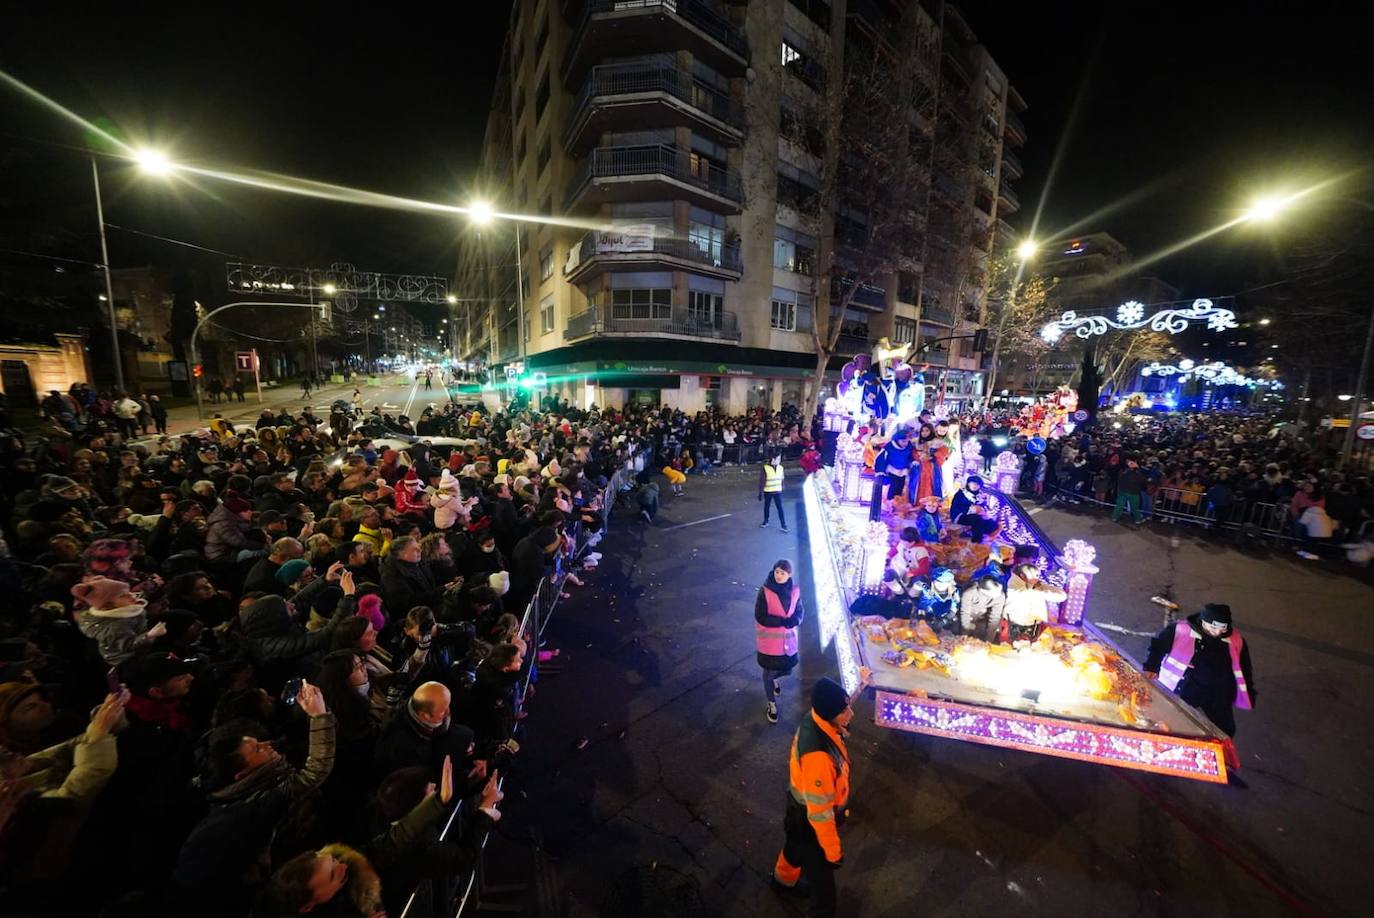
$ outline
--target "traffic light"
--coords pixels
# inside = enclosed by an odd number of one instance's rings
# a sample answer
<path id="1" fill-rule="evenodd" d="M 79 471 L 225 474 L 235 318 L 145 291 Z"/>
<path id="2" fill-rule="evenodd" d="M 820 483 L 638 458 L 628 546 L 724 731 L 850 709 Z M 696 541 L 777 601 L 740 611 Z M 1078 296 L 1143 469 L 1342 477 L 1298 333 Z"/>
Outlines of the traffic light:
<path id="1" fill-rule="evenodd" d="M 196 378 L 201 378 L 203 374 L 203 365 L 199 363 L 194 365 L 193 370 L 193 376 Z"/>
<path id="2" fill-rule="evenodd" d="M 972 351 L 979 353 L 985 353 L 988 348 L 988 333 L 987 329 L 979 329 L 975 331 L 972 340 Z"/>

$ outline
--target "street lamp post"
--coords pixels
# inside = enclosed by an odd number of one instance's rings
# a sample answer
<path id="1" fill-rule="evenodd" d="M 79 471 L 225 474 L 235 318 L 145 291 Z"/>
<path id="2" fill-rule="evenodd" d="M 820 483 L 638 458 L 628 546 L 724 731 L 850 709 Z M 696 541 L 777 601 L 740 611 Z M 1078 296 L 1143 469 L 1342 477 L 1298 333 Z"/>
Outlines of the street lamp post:
<path id="1" fill-rule="evenodd" d="M 90 157 L 95 195 L 101 251 L 101 263 L 104 279 L 111 338 L 115 386 L 121 393 L 124 389 L 124 379 L 116 318 L 116 314 L 109 263 L 109 258 L 103 214 L 103 205 L 97 160 L 93 152 Z"/>

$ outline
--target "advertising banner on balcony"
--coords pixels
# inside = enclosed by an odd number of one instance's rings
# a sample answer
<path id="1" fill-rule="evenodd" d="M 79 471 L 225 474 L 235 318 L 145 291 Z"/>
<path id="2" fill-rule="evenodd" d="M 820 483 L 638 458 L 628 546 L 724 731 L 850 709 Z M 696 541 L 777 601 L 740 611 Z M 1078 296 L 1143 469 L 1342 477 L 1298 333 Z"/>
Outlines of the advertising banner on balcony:
<path id="1" fill-rule="evenodd" d="M 655 230 L 654 224 L 646 223 L 619 227 L 596 233 L 596 250 L 603 253 L 610 252 L 640 252 L 653 250 Z"/>

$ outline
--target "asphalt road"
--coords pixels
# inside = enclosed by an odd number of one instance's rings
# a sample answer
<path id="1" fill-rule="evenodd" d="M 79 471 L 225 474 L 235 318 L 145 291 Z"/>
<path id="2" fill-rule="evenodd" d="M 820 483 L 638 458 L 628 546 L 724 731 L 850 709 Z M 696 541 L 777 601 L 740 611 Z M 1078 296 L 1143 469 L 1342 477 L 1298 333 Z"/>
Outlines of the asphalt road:
<path id="1" fill-rule="evenodd" d="M 433 403 L 441 407 L 447 400 L 447 395 L 436 376 L 433 390 L 426 391 L 422 380 L 400 374 L 387 374 L 381 378 L 381 385 L 373 387 L 364 382 L 359 386 L 356 380 L 346 385 L 327 385 L 313 391 L 309 399 L 305 398 L 297 383 L 291 382 L 281 388 L 263 389 L 263 402 L 259 405 L 255 391 L 245 392 L 245 402 L 204 403 L 205 419 L 198 419 L 194 405 L 170 411 L 168 429 L 172 435 L 188 432 L 204 426 L 217 411 L 237 426 L 252 426 L 265 407 L 275 410 L 285 407 L 296 413 L 310 405 L 317 416 L 327 419 L 330 405 L 337 399 L 351 400 L 354 388 L 360 388 L 364 402 L 364 411 L 370 412 L 374 406 L 381 405 L 386 413 L 396 416 L 403 413 L 416 420 L 427 404 Z"/>
<path id="2" fill-rule="evenodd" d="M 1185 532 L 1175 545 L 1169 529 L 1137 529 L 1050 508 L 1035 518 L 1058 542 L 1077 535 L 1097 545 L 1100 568 L 1089 613 L 1138 655 L 1162 618 L 1148 597 L 1167 588 L 1187 607 L 1212 599 L 1231 602 L 1254 655 L 1260 698 L 1256 711 L 1240 713 L 1239 741 L 1248 791 L 884 730 L 873 725 L 871 700 L 860 701 L 849 744 L 854 765 L 851 823 L 844 830 L 845 864 L 839 875 L 843 915 L 1254 915 L 1367 913 L 1361 855 L 1374 835 L 1374 724 L 1368 698 L 1374 643 L 1362 621 L 1374 608 L 1370 586 L 1284 554 L 1248 553 L 1198 542 Z M 752 602 L 758 585 L 778 557 L 792 557 L 810 597 L 797 473 L 789 474 L 786 504 L 793 533 L 760 529 L 755 469 L 725 469 L 717 479 L 692 479 L 683 498 L 665 494 L 663 510 L 651 526 L 627 514 L 614 519 L 600 570 L 560 608 L 545 636 L 569 658 L 563 673 L 544 675 L 530 708 L 529 733 L 499 834 L 489 847 L 490 883 L 514 878 L 529 884 L 522 903 L 526 914 L 579 916 L 645 913 L 619 898 L 629 886 L 670 885 L 714 915 L 775 916 L 801 914 L 805 904 L 777 895 L 767 884 L 779 844 L 790 740 L 812 681 L 835 670 L 833 659 L 819 651 L 814 617 L 803 626 L 803 664 L 785 686 L 780 725 L 767 724 L 753 647 Z"/>

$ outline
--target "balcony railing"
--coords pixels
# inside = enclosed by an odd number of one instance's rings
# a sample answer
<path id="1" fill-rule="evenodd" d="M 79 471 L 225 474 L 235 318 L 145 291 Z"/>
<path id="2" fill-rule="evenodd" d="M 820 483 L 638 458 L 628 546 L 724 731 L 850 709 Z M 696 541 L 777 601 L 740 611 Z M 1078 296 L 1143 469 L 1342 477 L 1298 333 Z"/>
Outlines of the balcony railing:
<path id="1" fill-rule="evenodd" d="M 588 0 L 575 36 L 570 44 L 564 75 L 565 79 L 572 75 L 568 71 L 577 55 L 592 19 L 597 15 L 642 12 L 648 15 L 666 14 L 690 24 L 747 62 L 749 54 L 748 43 L 742 31 L 704 0 Z"/>
<path id="2" fill-rule="evenodd" d="M 580 241 L 578 251 L 581 259 L 568 273 L 575 273 L 590 261 L 600 256 L 618 256 L 624 260 L 635 259 L 672 258 L 691 262 L 712 268 L 737 273 L 743 272 L 739 244 L 731 244 L 704 242 L 700 244 L 692 239 L 654 236 L 649 242 L 649 248 L 633 248 L 603 246 L 601 231 L 589 231 Z"/>
<path id="3" fill-rule="evenodd" d="M 673 178 L 736 202 L 743 202 L 742 184 L 739 173 L 731 169 L 720 167 L 687 150 L 666 145 L 647 145 L 597 148 L 590 152 L 585 163 L 571 183 L 565 202 L 565 209 L 570 207 L 588 184 L 598 179 L 661 175 Z"/>
<path id="4" fill-rule="evenodd" d="M 689 73 L 669 64 L 655 63 L 602 64 L 593 68 L 575 101 L 565 134 L 565 144 L 571 141 L 596 97 L 656 92 L 667 93 L 738 131 L 743 131 L 744 115 L 742 106 L 727 94 L 696 79 Z"/>
<path id="5" fill-rule="evenodd" d="M 836 352 L 843 355 L 850 355 L 871 352 L 875 342 L 867 336 L 841 333 L 837 339 Z"/>
<path id="6" fill-rule="evenodd" d="M 1019 196 L 1007 186 L 1004 184 L 999 187 L 999 198 L 1010 204 L 1012 210 L 1020 210 L 1020 203 Z"/>
<path id="7" fill-rule="evenodd" d="M 1010 167 L 1009 171 L 1014 172 L 1017 177 L 1024 175 L 1024 169 L 1020 158 L 1012 151 L 1004 147 L 1002 151 L 1002 159 L 1005 165 Z M 1004 172 L 1009 170 L 1004 169 Z"/>
<path id="8" fill-rule="evenodd" d="M 590 336 L 606 334 L 647 335 L 674 334 L 739 342 L 741 336 L 737 316 L 731 312 L 719 311 L 706 315 L 690 310 L 686 306 L 656 307 L 650 308 L 670 309 L 670 314 L 649 318 L 633 318 L 627 314 L 629 310 L 642 307 L 616 307 L 604 302 L 596 302 L 588 309 L 569 318 L 564 337 L 569 341 Z"/>
<path id="9" fill-rule="evenodd" d="M 928 321 L 946 325 L 954 325 L 954 317 L 950 310 L 938 306 L 924 305 L 921 310 L 921 320 Z"/>
<path id="10" fill-rule="evenodd" d="M 1028 136 L 1024 125 L 1020 118 L 1012 112 L 1008 111 L 1006 114 L 1006 129 L 1014 134 L 1024 141 Z"/>

